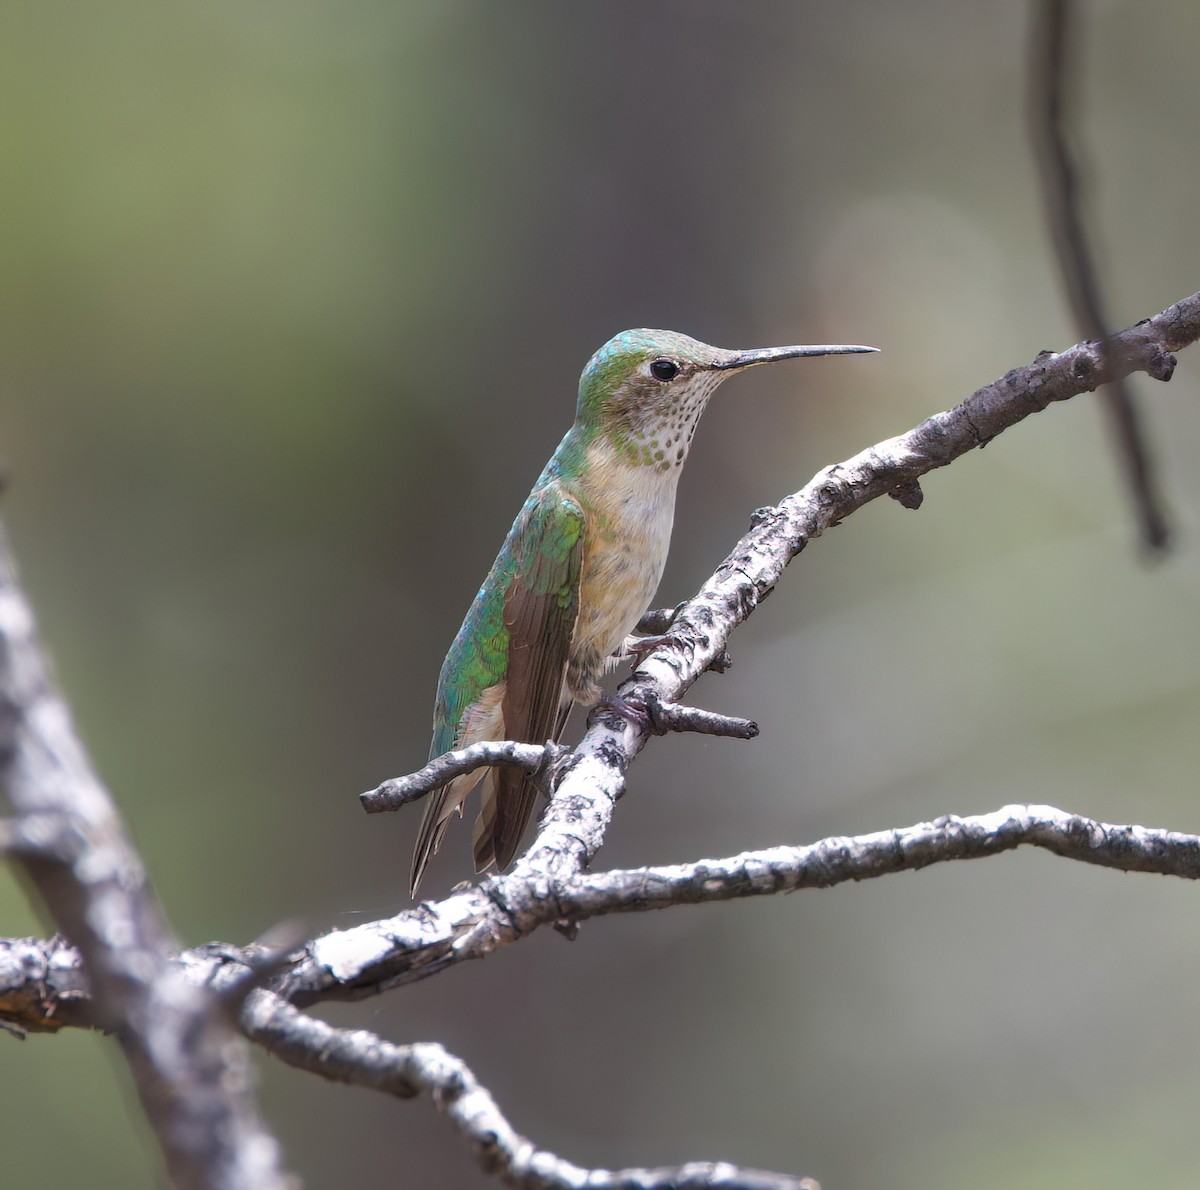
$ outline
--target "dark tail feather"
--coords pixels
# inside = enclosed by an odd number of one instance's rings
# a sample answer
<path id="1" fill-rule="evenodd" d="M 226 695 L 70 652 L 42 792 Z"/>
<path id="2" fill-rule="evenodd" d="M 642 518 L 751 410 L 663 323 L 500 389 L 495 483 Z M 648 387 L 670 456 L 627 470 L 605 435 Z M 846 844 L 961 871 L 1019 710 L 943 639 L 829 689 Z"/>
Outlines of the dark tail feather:
<path id="1" fill-rule="evenodd" d="M 427 795 L 425 808 L 414 852 L 410 881 L 410 895 L 415 898 L 416 891 L 428 863 L 439 847 L 446 829 L 448 818 L 443 818 L 439 821 L 441 810 L 446 798 L 447 786 L 433 790 Z"/>
<path id="2" fill-rule="evenodd" d="M 489 790 L 485 792 L 484 805 L 477 827 L 474 851 L 476 871 L 481 872 L 493 862 L 501 872 L 511 863 L 518 849 L 522 835 L 534 810 L 539 792 L 538 786 L 521 770 L 511 766 L 494 769 L 491 774 L 495 783 L 494 796 L 488 797 Z"/>
<path id="3" fill-rule="evenodd" d="M 541 790 L 524 771 L 512 766 L 500 766 L 490 770 L 482 801 L 482 807 L 474 828 L 474 855 L 476 871 L 480 873 L 493 863 L 500 872 L 508 867 L 517 853 L 521 839 L 536 806 Z M 569 698 L 559 710 L 552 739 L 556 741 L 560 738 L 573 705 Z"/>

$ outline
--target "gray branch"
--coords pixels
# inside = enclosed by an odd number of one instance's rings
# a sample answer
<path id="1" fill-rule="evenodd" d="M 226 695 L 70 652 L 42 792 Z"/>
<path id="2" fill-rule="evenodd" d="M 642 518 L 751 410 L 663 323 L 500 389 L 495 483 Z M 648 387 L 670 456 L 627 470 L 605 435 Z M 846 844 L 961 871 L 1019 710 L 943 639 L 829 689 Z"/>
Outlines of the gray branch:
<path id="1" fill-rule="evenodd" d="M 1137 825 L 1107 824 L 1046 805 L 1012 804 L 988 814 L 965 816 L 948 815 L 909 827 L 850 837 L 832 837 L 807 846 L 767 848 L 720 860 L 581 875 L 558 900 L 563 913 L 575 920 L 621 912 L 656 910 L 683 903 L 695 904 L 792 892 L 808 888 L 823 888 L 920 869 L 936 863 L 984 858 L 1031 845 L 1065 858 L 1118 870 L 1200 879 L 1200 836 Z"/>
<path id="2" fill-rule="evenodd" d="M 1133 825 L 1107 824 L 1048 806 L 1012 805 L 990 814 L 967 817 L 948 816 L 910 827 L 853 837 L 832 837 L 807 846 L 767 848 L 730 857 L 669 866 L 575 874 L 571 879 L 549 882 L 519 868 L 439 902 L 429 902 L 395 917 L 316 938 L 276 988 L 297 1002 L 361 996 L 425 978 L 459 962 L 481 958 L 543 926 L 613 914 L 830 887 L 954 860 L 984 858 L 1026 845 L 1043 848 L 1070 860 L 1130 871 L 1200 879 L 1200 836 Z"/>
<path id="3" fill-rule="evenodd" d="M 585 1169 L 536 1146 L 513 1128 L 492 1097 L 465 1063 L 436 1043 L 395 1045 L 366 1030 L 339 1029 L 301 1013 L 278 996 L 262 991 L 253 994 L 242 1019 L 247 1035 L 285 1063 L 336 1082 L 368 1088 L 405 1099 L 427 1093 L 469 1145 L 482 1169 L 509 1184 L 535 1190 L 745 1190 L 820 1190 L 813 1179 L 742 1169 L 722 1163 L 692 1163 L 674 1168 L 618 1170 Z"/>
<path id="4" fill-rule="evenodd" d="M 65 935 L 77 945 L 93 997 L 92 1020 L 117 1033 L 143 1106 L 176 1184 L 182 1187 L 271 1188 L 290 1184 L 280 1172 L 278 1146 L 259 1120 L 251 1091 L 248 1057 L 230 1019 L 210 992 L 185 979 L 174 956 L 179 948 L 108 792 L 101 784 L 73 728 L 68 708 L 55 690 L 38 645 L 33 614 L 20 589 L 4 536 L 0 533 L 0 778 L 16 815 L 1 832 L 6 852 L 18 863 Z M 77 983 L 66 996 L 41 997 L 47 1028 L 66 1021 L 79 996 Z M 22 974 L 30 972 L 28 948 L 10 942 L 4 957 Z M 58 953 L 47 954 L 45 975 L 54 964 L 61 974 L 61 944 L 53 944 Z"/>
<path id="5" fill-rule="evenodd" d="M 570 753 L 552 740 L 540 745 L 509 741 L 484 741 L 440 755 L 412 774 L 386 780 L 374 789 L 359 795 L 364 811 L 372 814 L 398 810 L 458 776 L 486 766 L 507 765 L 521 768 L 534 775 L 544 787 L 550 786 L 555 767 Z M 692 707 L 651 701 L 644 709 L 653 733 L 688 732 L 745 739 L 756 738 L 758 726 L 750 721 Z M 599 713 L 619 714 L 619 709 L 604 703 Z"/>
<path id="6" fill-rule="evenodd" d="M 947 816 L 915 825 L 850 837 L 835 836 L 804 846 L 778 846 L 720 859 L 586 874 L 553 889 L 511 875 L 494 878 L 481 887 L 394 917 L 314 939 L 294 954 L 292 974 L 272 980 L 271 999 L 304 1003 L 341 996 L 356 978 L 361 996 L 379 990 L 385 954 L 391 983 L 410 982 L 456 962 L 478 958 L 542 926 L 621 913 L 654 911 L 675 906 L 781 894 L 809 888 L 822 889 L 953 861 L 987 858 L 1030 845 L 1069 860 L 1125 871 L 1200 880 L 1200 836 L 1133 824 L 1109 824 L 1047 805 L 1012 804 L 983 815 Z M 0 944 L 0 1017 L 28 1029 L 95 1024 L 80 954 L 56 938 L 14 940 Z M 189 981 L 224 990 L 246 977 L 259 961 L 250 951 L 212 944 L 179 955 L 180 966 Z M 302 988 L 295 976 L 315 964 L 328 967 L 341 981 L 324 989 Z M 261 1001 L 253 991 L 243 1025 L 260 1042 Z M 407 958 L 396 953 L 396 946 L 407 947 Z"/>
<path id="7" fill-rule="evenodd" d="M 53 1032 L 65 1026 L 93 1027 L 97 1024 L 95 1008 L 79 951 L 58 934 L 49 939 L 17 938 L 0 940 L 0 1024 L 11 1034 L 22 1039 L 30 1032 Z"/>
<path id="8" fill-rule="evenodd" d="M 360 802 L 368 814 L 396 810 L 444 784 L 451 779 L 485 766 L 504 764 L 522 768 L 536 775 L 566 751 L 550 741 L 542 745 L 505 741 L 495 742 L 482 742 L 436 757 L 418 771 L 402 777 L 389 779 L 375 789 L 360 795 Z"/>

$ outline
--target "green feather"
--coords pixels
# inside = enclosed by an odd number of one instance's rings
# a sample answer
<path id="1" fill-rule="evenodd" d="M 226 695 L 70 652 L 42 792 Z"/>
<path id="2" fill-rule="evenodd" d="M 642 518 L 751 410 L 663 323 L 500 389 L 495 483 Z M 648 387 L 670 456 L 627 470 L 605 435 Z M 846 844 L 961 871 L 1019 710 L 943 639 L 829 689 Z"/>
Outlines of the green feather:
<path id="1" fill-rule="evenodd" d="M 539 598 L 554 592 L 560 613 L 571 611 L 577 601 L 579 580 L 578 549 L 584 530 L 584 519 L 577 505 L 562 498 L 557 488 L 557 467 L 548 466 L 516 519 L 484 583 L 473 602 L 442 665 L 436 698 L 431 758 L 453 748 L 464 714 L 491 687 L 508 676 L 511 636 L 504 622 L 505 601 L 514 582 Z"/>

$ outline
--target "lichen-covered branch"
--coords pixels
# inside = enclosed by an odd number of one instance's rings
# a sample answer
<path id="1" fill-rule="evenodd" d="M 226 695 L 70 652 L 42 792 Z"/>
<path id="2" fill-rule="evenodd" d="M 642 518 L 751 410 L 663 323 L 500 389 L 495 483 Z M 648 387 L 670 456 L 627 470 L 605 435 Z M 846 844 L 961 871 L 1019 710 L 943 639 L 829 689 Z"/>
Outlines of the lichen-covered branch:
<path id="1" fill-rule="evenodd" d="M 64 934 L 78 947 L 92 996 L 90 1020 L 116 1032 L 174 1183 L 181 1187 L 260 1188 L 285 1187 L 276 1144 L 259 1120 L 250 1088 L 245 1049 L 214 995 L 184 977 L 174 956 L 178 946 L 109 794 L 96 775 L 73 728 L 68 708 L 54 689 L 37 641 L 33 615 L 20 589 L 4 536 L 0 533 L 0 779 L 15 813 L 1 833 L 6 853 L 19 865 Z M 45 1028 L 66 1022 L 73 1000 L 43 993 L 14 1016 L 19 1027 L 37 1027 L 29 1010 L 34 1004 L 46 1011 Z M 28 949 L 10 942 L 4 954 L 24 983 L 39 965 Z M 47 955 L 44 973 L 60 953 Z"/>
<path id="2" fill-rule="evenodd" d="M 482 886 L 392 918 L 321 936 L 297 952 L 291 974 L 271 981 L 274 996 L 299 1003 L 376 991 L 383 985 L 411 982 L 457 962 L 478 958 L 545 925 L 622 913 L 660 910 L 675 906 L 772 895 L 871 879 L 951 861 L 986 858 L 1030 845 L 1067 859 L 1123 871 L 1200 880 L 1200 836 L 1133 824 L 1109 824 L 1046 805 L 1012 804 L 983 815 L 941 817 L 933 821 L 851 837 L 835 836 L 804 846 L 780 846 L 691 863 L 582 874 L 552 889 L 510 876 L 494 877 Z M 32 1028 L 93 1023 L 79 954 L 58 940 L 20 939 L 0 946 L 0 1016 Z M 234 948 L 210 945 L 185 952 L 178 959 L 189 981 L 223 989 L 244 976 L 252 957 Z M 334 979 L 321 988 L 296 977 L 316 965 Z"/>
<path id="3" fill-rule="evenodd" d="M 1026 846 L 1038 847 L 1068 859 L 1122 870 L 1200 879 L 1200 836 L 1134 825 L 1107 824 L 1045 805 L 1010 805 L 989 814 L 963 817 L 949 815 L 930 822 L 853 837 L 833 837 L 805 846 L 779 846 L 728 857 L 667 866 L 579 874 L 551 885 L 515 871 L 439 902 L 312 941 L 304 957 L 277 987 L 298 1002 L 356 996 L 421 979 L 459 962 L 482 957 L 546 925 L 618 913 L 658 910 L 672 906 L 778 894 L 870 879 L 950 861 L 982 858 Z"/>
<path id="4" fill-rule="evenodd" d="M 777 894 L 871 879 L 951 861 L 984 858 L 1026 846 L 1041 848 L 1061 857 L 1118 870 L 1200 879 L 1200 836 L 1137 825 L 1104 823 L 1046 805 L 1013 804 L 988 814 L 969 816 L 948 815 L 929 822 L 852 837 L 832 837 L 807 846 L 768 848 L 719 860 L 581 875 L 558 902 L 565 915 L 578 919 L 620 912 L 641 912 L 686 903 L 702 903 Z"/>
<path id="5" fill-rule="evenodd" d="M 54 1031 L 67 1026 L 92 1027 L 96 1022 L 90 987 L 85 977 L 80 952 L 59 934 L 47 939 L 33 937 L 0 939 L 0 1027 L 22 1039 L 26 1033 Z"/>
<path id="6" fill-rule="evenodd" d="M 469 1145 L 483 1169 L 508 1184 L 535 1190 L 766 1190 L 820 1190 L 812 1179 L 743 1169 L 723 1163 L 696 1162 L 673 1168 L 620 1170 L 584 1169 L 539 1147 L 515 1131 L 490 1094 L 464 1062 L 434 1042 L 398 1046 L 366 1030 L 339 1029 L 301 1013 L 278 996 L 262 991 L 252 994 L 242 1019 L 247 1035 L 284 1062 L 330 1080 L 384 1092 L 404 1099 L 427 1093 Z"/>

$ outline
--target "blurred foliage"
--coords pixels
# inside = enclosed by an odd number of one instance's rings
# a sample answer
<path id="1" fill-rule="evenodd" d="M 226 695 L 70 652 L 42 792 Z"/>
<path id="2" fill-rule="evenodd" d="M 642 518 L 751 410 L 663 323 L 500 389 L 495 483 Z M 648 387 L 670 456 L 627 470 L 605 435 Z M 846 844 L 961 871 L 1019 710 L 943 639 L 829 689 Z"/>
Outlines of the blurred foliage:
<path id="1" fill-rule="evenodd" d="M 440 658 L 529 484 L 570 420 L 578 371 L 595 346 L 624 326 L 670 326 L 728 346 L 841 339 L 881 344 L 882 357 L 784 366 L 731 384 L 706 415 L 684 482 L 663 602 L 680 600 L 711 570 L 756 508 L 801 485 L 815 469 L 907 427 L 1038 352 L 1071 343 L 1024 135 L 1024 6 L 857 0 L 838 6 L 784 3 L 296 0 L 114 1 L 101 7 L 8 0 L 0 49 L 0 449 L 12 483 L 2 508 L 67 692 L 185 941 L 246 941 L 284 917 L 324 929 L 400 909 L 417 814 L 367 820 L 354 794 L 423 760 Z M 577 1162 L 613 1165 L 718 1158 L 809 1173 L 831 1187 L 1192 1186 L 1191 1120 L 1200 1104 L 1190 992 L 1200 975 L 1188 886 L 1020 855 L 789 899 L 587 924 L 575 946 L 546 936 L 425 985 L 325 1014 L 401 1041 L 437 1038 L 468 1060 L 527 1134 Z M 1195 831 L 1200 696 L 1197 364 L 1187 353 L 1170 387 L 1139 383 L 1179 529 L 1176 555 L 1145 570 L 1092 401 L 1053 409 L 929 481 L 919 516 L 882 501 L 811 547 L 734 643 L 736 669 L 697 687 L 697 701 L 762 721 L 754 745 L 673 737 L 655 743 L 636 766 L 602 862 L 659 862 L 869 829 L 1023 800 Z M 1121 326 L 1195 290 L 1193 85 L 1200 7 L 1177 0 L 1108 0 L 1087 7 L 1085 125 L 1109 309 Z M 109 1043 L 80 1036 L 7 1044 L 0 1104 L 11 1183 L 128 1187 L 162 1182 Z M 308 1185 L 486 1185 L 428 1102 L 394 1103 L 263 1064 L 265 1105 Z M 430 873 L 431 894 L 470 872 L 465 829 Z M 7 877 L 0 890 L 5 934 L 42 928 Z"/>

